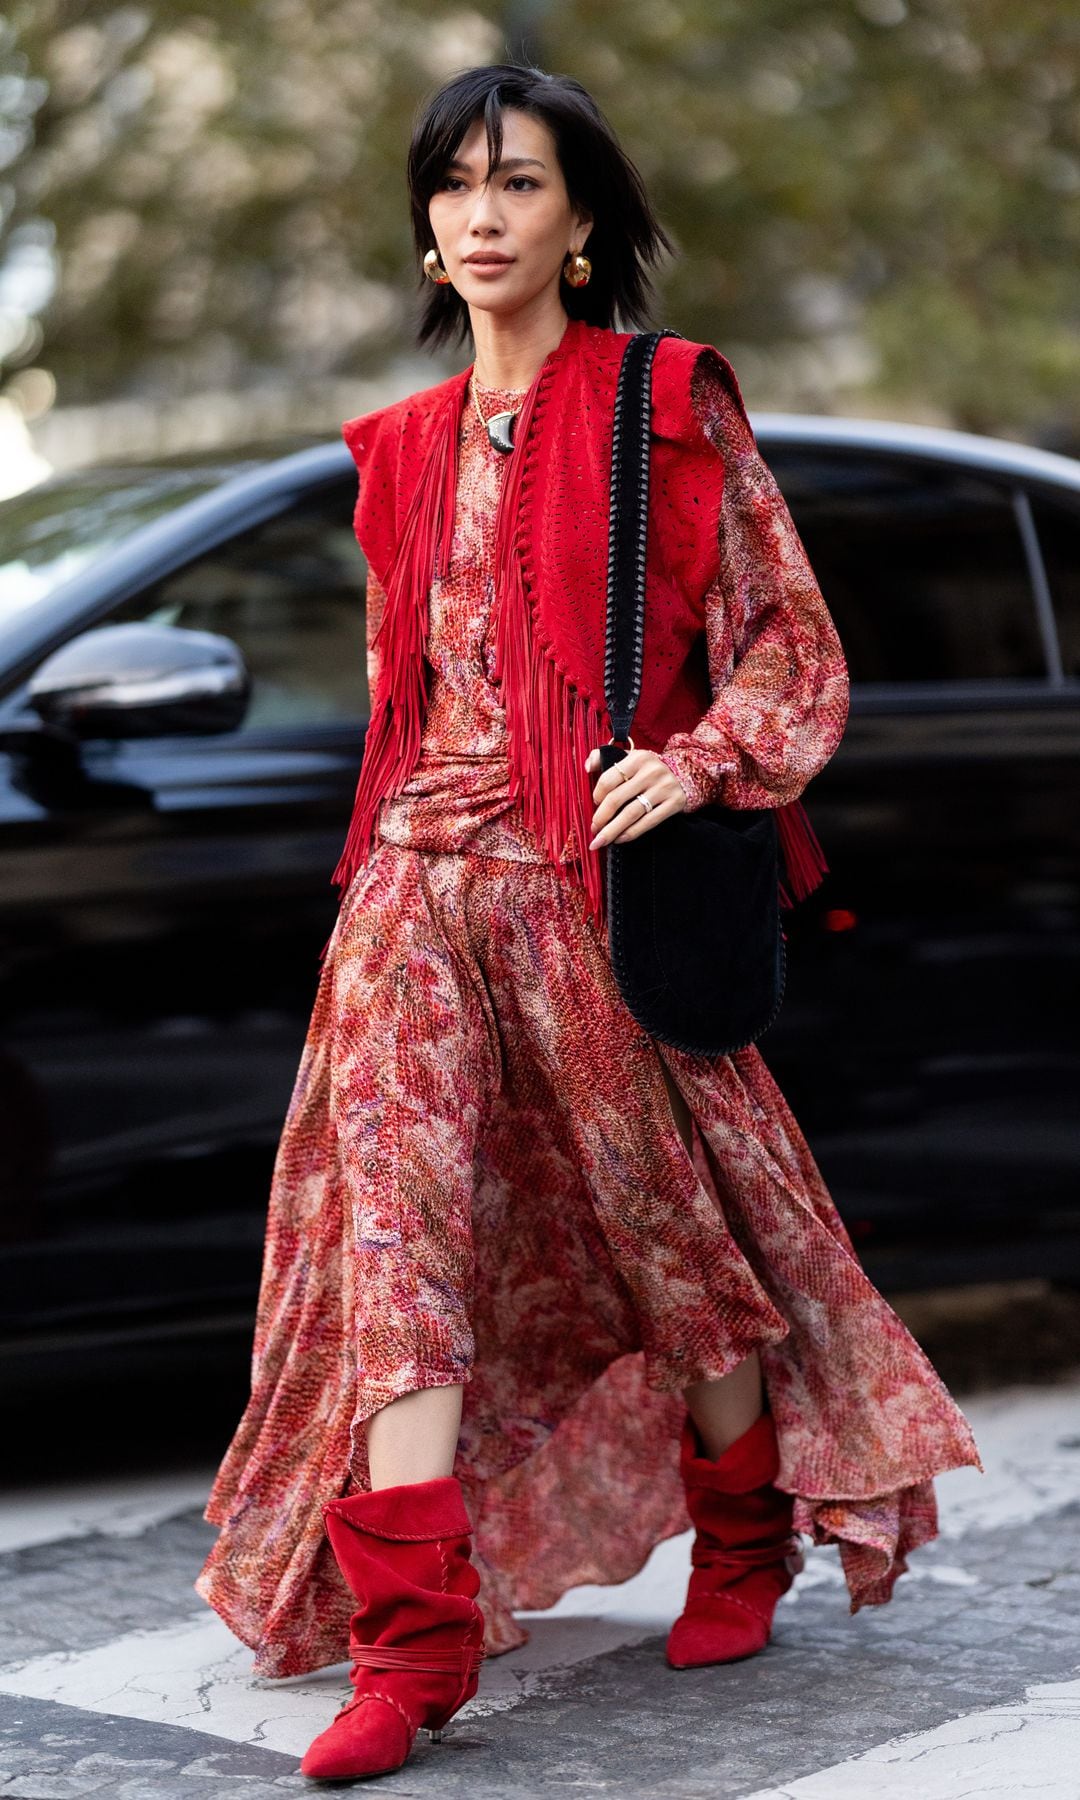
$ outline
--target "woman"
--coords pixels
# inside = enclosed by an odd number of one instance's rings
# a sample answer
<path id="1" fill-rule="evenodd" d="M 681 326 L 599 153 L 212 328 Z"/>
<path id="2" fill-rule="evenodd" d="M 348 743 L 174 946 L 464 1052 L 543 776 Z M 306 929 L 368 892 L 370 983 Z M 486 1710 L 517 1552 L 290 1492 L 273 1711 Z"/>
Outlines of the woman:
<path id="1" fill-rule="evenodd" d="M 613 388 L 626 335 L 612 319 L 643 319 L 648 264 L 669 248 L 634 169 L 581 85 L 531 69 L 493 65 L 459 74 L 421 110 L 408 157 L 414 233 L 428 279 L 421 342 L 470 331 L 476 358 L 463 373 L 342 427 L 361 473 L 355 527 L 368 561 L 368 658 L 373 707 L 352 822 L 335 878 L 343 892 L 274 1169 L 249 1403 L 217 1476 L 204 1516 L 222 1529 L 195 1585 L 255 1653 L 256 1674 L 287 1677 L 351 1657 L 352 1697 L 304 1755 L 304 1774 L 341 1779 L 400 1767 L 422 1726 L 436 1732 L 476 1690 L 479 1661 L 526 1640 L 513 1610 L 549 1607 L 571 1584 L 623 1581 L 665 1536 L 696 1526 L 689 1592 L 666 1649 L 676 1669 L 758 1653 L 802 1560 L 798 1534 L 838 1544 L 853 1608 L 887 1601 L 909 1551 L 936 1534 L 935 1473 L 979 1460 L 969 1427 L 921 1350 L 863 1272 L 801 1132 L 756 1047 L 709 1059 L 666 1047 L 636 1028 L 613 981 L 604 914 L 603 851 L 705 802 L 779 807 L 789 871 L 800 863 L 797 797 L 835 751 L 847 718 L 847 672 L 837 635 L 775 482 L 759 456 L 730 365 L 710 346 L 663 337 L 654 359 L 645 669 L 632 753 L 600 775 L 596 748 L 611 735 L 602 697 L 607 505 Z"/>

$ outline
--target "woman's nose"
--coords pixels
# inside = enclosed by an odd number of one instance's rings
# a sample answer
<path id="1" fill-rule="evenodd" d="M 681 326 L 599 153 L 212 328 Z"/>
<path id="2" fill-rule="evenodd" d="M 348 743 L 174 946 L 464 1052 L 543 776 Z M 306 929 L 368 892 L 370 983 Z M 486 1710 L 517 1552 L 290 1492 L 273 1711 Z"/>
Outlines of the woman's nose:
<path id="1" fill-rule="evenodd" d="M 472 230 L 487 233 L 501 224 L 497 200 L 487 191 L 482 191 L 475 199 L 470 217 L 470 226 Z"/>

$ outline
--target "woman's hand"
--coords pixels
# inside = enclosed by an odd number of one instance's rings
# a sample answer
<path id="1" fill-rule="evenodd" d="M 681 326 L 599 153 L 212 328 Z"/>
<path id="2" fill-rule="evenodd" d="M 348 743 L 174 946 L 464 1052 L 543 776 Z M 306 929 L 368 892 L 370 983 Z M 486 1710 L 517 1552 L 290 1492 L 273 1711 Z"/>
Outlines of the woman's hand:
<path id="1" fill-rule="evenodd" d="M 638 837 L 665 819 L 687 808 L 687 795 L 680 782 L 656 753 L 642 749 L 630 751 L 614 765 L 601 774 L 593 789 L 593 798 L 598 803 L 590 826 L 594 834 L 588 849 L 604 847 L 617 840 L 628 841 Z M 586 760 L 585 769 L 591 773 L 600 767 L 599 751 L 594 749 Z M 640 793 L 653 803 L 648 812 L 634 800 Z"/>

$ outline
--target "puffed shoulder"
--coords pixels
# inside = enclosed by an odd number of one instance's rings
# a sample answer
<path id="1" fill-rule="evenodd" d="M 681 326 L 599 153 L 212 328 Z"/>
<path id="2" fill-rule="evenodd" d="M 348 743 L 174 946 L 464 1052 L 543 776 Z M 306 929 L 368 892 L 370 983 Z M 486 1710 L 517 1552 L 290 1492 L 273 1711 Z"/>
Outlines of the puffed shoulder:
<path id="1" fill-rule="evenodd" d="M 653 366 L 653 396 L 652 433 L 692 448 L 717 447 L 717 424 L 725 418 L 753 443 L 753 433 L 735 372 L 729 360 L 713 345 L 675 337 L 659 340 Z"/>

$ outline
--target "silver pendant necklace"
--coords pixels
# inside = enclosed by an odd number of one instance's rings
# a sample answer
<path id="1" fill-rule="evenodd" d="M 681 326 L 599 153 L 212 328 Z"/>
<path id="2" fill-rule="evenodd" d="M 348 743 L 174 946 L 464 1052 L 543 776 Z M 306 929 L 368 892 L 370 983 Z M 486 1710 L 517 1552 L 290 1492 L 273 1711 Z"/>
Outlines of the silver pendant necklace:
<path id="1" fill-rule="evenodd" d="M 492 446 L 506 455 L 513 450 L 513 431 L 514 423 L 518 415 L 516 410 L 499 412 L 486 419 L 480 407 L 475 382 L 471 378 L 470 385 L 477 414 L 486 431 Z"/>

